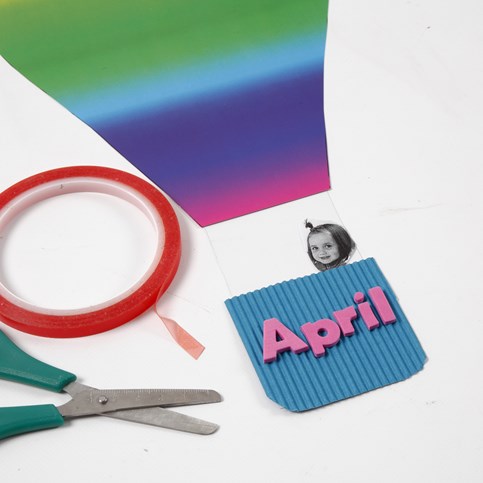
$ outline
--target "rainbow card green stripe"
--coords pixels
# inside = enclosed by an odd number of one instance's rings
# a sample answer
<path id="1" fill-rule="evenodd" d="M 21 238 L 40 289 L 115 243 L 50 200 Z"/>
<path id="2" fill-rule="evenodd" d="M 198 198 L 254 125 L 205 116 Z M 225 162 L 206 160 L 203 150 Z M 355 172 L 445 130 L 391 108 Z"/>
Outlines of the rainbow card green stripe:
<path id="1" fill-rule="evenodd" d="M 0 0 L 0 52 L 14 67 L 94 129 L 115 148 L 163 189 L 201 225 L 205 226 L 329 189 L 329 183 L 323 111 L 323 67 L 327 19 L 327 0 L 238 0 L 88 1 L 57 0 Z"/>

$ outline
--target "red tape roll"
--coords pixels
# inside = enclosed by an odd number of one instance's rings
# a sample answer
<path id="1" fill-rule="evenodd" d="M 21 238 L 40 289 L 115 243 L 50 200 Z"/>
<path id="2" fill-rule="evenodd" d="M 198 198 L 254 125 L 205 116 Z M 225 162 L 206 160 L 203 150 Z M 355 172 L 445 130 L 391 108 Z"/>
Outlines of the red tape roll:
<path id="1" fill-rule="evenodd" d="M 131 174 L 116 169 L 94 166 L 77 166 L 47 171 L 28 178 L 12 186 L 0 194 L 0 235 L 13 219 L 26 208 L 42 200 L 59 195 L 77 192 L 95 192 L 113 195 L 122 198 L 138 207 L 150 220 L 157 231 L 160 243 L 153 261 L 144 276 L 127 291 L 115 298 L 98 305 L 84 309 L 65 311 L 41 308 L 31 305 L 15 295 L 0 281 L 0 318 L 7 324 L 16 329 L 35 335 L 60 338 L 86 336 L 106 331 L 119 326 L 133 319 L 154 305 L 171 283 L 179 265 L 181 250 L 179 225 L 174 210 L 162 193 L 149 183 Z"/>

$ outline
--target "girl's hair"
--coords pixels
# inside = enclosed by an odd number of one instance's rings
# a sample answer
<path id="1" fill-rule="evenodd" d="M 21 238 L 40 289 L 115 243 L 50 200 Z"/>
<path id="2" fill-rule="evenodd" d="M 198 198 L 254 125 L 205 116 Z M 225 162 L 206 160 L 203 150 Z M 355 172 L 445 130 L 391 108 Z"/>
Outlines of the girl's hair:
<path id="1" fill-rule="evenodd" d="M 322 271 L 340 266 L 345 264 L 355 249 L 356 245 L 346 230 L 338 224 L 323 224 L 315 226 L 306 220 L 304 226 L 310 230 L 307 239 L 307 252 L 310 259 L 318 270 Z M 310 246 L 309 239 L 312 234 L 321 233 L 326 232 L 332 235 L 333 238 L 339 249 L 339 258 L 328 266 L 314 259 Z"/>

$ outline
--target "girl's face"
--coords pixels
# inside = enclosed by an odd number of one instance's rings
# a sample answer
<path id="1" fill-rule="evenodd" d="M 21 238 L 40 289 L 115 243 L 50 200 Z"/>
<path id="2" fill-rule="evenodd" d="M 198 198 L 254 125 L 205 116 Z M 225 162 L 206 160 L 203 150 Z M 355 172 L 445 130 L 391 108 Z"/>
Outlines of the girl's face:
<path id="1" fill-rule="evenodd" d="M 309 247 L 313 257 L 317 261 L 326 265 L 335 262 L 339 257 L 339 249 L 331 234 L 327 230 L 319 233 L 315 233 L 309 236 Z"/>

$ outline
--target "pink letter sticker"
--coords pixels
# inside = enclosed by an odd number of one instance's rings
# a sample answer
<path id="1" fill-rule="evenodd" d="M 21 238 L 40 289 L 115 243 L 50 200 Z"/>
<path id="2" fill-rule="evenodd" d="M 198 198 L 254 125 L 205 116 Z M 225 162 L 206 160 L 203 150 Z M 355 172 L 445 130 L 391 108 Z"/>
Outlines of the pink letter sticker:
<path id="1" fill-rule="evenodd" d="M 272 318 L 264 321 L 263 358 L 265 363 L 276 361 L 278 353 L 279 353 L 289 350 L 297 354 L 305 351 L 309 349 L 309 346 L 276 318 Z"/>
<path id="2" fill-rule="evenodd" d="M 375 328 L 379 326 L 379 322 L 372 310 L 371 306 L 368 302 L 364 302 L 365 298 L 364 294 L 361 292 L 357 292 L 354 296 L 354 301 L 358 304 L 358 308 L 364 322 L 366 326 L 369 330 L 373 330 Z"/>
<path id="3" fill-rule="evenodd" d="M 340 327 L 344 336 L 350 336 L 356 332 L 352 323 L 358 316 L 356 310 L 352 305 L 347 308 L 333 312 L 333 315 Z"/>
<path id="4" fill-rule="evenodd" d="M 390 324 L 396 322 L 396 317 L 389 303 L 385 294 L 380 286 L 379 286 L 368 289 L 368 293 L 382 321 L 385 325 Z"/>
<path id="5" fill-rule="evenodd" d="M 307 323 L 301 326 L 301 330 L 307 339 L 313 352 L 316 357 L 319 357 L 325 354 L 325 348 L 334 346 L 339 342 L 341 335 L 341 329 L 336 323 L 329 319 L 322 319 L 312 323 Z M 325 332 L 325 335 L 320 335 L 321 332 Z"/>

